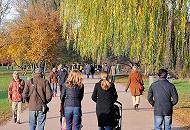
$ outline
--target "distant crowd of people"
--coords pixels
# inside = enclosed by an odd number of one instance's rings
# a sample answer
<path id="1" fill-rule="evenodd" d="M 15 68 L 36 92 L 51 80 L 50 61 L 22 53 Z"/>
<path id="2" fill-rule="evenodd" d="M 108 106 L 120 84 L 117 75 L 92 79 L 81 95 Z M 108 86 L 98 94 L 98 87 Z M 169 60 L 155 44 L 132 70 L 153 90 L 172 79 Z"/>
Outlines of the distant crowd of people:
<path id="1" fill-rule="evenodd" d="M 25 83 L 25 81 L 20 78 L 18 72 L 15 71 L 13 74 L 13 79 L 10 84 L 8 91 L 8 98 L 12 105 L 13 118 L 13 122 L 20 124 L 21 122 L 21 106 L 22 102 L 29 102 L 29 124 L 30 130 L 36 130 L 38 124 L 38 130 L 44 130 L 45 126 L 46 116 L 49 109 L 47 105 L 51 100 L 53 96 L 57 96 L 57 88 L 59 85 L 60 91 L 61 111 L 61 118 L 62 130 L 81 130 L 82 114 L 81 103 L 83 99 L 84 95 L 85 86 L 83 82 L 83 76 L 81 67 L 73 68 L 69 71 L 65 65 L 60 65 L 56 68 L 54 67 L 50 73 L 47 80 L 43 78 L 43 73 L 40 68 L 36 68 L 33 77 Z M 115 64 L 110 67 L 106 64 L 99 68 L 100 74 L 100 80 L 95 84 L 93 92 L 91 98 L 96 104 L 96 112 L 98 123 L 98 130 L 113 130 L 115 126 L 115 109 L 114 104 L 118 98 L 116 87 L 114 83 L 115 79 L 115 75 L 117 72 Z M 164 69 L 160 69 L 158 73 L 159 80 L 151 84 L 148 94 L 148 100 L 150 104 L 154 107 L 154 130 L 161 130 L 164 121 L 164 130 L 171 130 L 172 122 L 172 118 L 173 106 L 177 104 L 178 100 L 178 95 L 175 86 L 167 80 L 168 71 Z M 138 66 L 134 64 L 128 78 L 127 84 L 125 90 L 127 92 L 129 88 L 131 93 L 134 109 L 134 110 L 139 111 L 140 97 L 144 90 L 142 76 L 138 70 Z M 84 71 L 88 79 L 91 74 L 94 79 L 94 74 L 97 68 L 91 64 L 85 64 Z M 111 82 L 108 77 L 111 72 Z"/>

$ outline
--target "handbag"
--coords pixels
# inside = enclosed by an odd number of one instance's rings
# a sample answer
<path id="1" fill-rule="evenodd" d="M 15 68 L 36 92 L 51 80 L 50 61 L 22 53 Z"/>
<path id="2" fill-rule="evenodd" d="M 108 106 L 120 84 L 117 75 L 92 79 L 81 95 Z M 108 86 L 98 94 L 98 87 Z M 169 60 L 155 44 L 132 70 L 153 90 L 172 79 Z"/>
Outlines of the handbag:
<path id="1" fill-rule="evenodd" d="M 139 81 L 138 83 L 139 91 L 142 93 L 144 91 L 144 87 Z"/>
<path id="2" fill-rule="evenodd" d="M 42 106 L 42 111 L 45 115 L 49 110 L 49 106 L 48 108 L 47 104 L 43 103 Z"/>

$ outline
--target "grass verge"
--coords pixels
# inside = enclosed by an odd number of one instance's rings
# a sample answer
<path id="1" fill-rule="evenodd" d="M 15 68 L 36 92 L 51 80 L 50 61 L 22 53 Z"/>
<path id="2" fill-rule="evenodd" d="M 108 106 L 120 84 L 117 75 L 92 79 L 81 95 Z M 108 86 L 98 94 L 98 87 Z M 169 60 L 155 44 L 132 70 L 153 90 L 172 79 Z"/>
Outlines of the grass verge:
<path id="1" fill-rule="evenodd" d="M 10 117 L 11 113 L 11 109 L 9 108 L 11 108 L 11 104 L 8 102 L 7 97 L 7 89 L 9 85 L 11 78 L 11 76 L 7 75 L 5 76 L 0 76 L 0 107 L 1 105 L 0 110 L 0 123 L 4 122 L 6 120 Z"/>

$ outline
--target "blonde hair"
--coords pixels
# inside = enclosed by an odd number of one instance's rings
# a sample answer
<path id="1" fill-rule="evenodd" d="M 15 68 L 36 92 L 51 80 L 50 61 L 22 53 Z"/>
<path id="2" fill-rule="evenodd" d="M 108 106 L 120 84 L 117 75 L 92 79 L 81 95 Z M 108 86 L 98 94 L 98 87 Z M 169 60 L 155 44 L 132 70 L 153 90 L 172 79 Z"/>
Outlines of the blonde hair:
<path id="1" fill-rule="evenodd" d="M 80 71 L 78 70 L 72 70 L 69 74 L 69 75 L 66 82 L 66 87 L 72 88 L 73 87 L 77 87 L 82 88 L 83 84 L 82 81 L 83 77 Z"/>
<path id="2" fill-rule="evenodd" d="M 109 89 L 111 85 L 109 81 L 107 80 L 108 74 L 106 72 L 102 72 L 101 75 L 101 80 L 102 78 L 101 85 L 102 89 L 104 90 L 108 90 Z"/>

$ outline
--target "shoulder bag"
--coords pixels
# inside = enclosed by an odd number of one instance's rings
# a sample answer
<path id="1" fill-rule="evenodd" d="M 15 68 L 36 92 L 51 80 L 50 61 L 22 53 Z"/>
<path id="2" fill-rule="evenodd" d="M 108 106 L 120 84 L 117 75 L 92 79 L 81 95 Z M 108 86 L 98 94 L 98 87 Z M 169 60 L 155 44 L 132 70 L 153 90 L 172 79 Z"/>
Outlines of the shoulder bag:
<path id="1" fill-rule="evenodd" d="M 33 84 L 34 87 L 35 86 L 35 89 L 37 94 L 42 102 L 42 111 L 45 115 L 49 110 L 49 108 L 45 102 L 45 100 L 44 102 L 37 90 L 37 86 L 35 85 L 34 84 L 34 83 L 33 79 L 31 79 L 31 83 Z"/>

